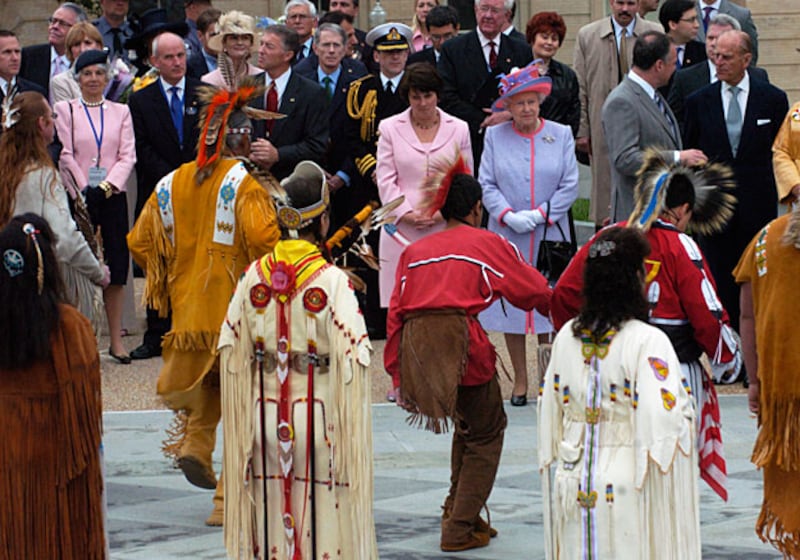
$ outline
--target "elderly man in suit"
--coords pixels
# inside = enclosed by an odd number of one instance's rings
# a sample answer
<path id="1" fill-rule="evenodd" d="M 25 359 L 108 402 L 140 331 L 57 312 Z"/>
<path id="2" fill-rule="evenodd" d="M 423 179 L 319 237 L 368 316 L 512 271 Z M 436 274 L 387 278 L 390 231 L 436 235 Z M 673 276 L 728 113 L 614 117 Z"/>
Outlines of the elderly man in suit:
<path id="1" fill-rule="evenodd" d="M 660 25 L 641 19 L 637 14 L 640 0 L 610 0 L 611 15 L 586 25 L 579 30 L 575 47 L 573 67 L 578 79 L 581 108 L 581 117 L 575 148 L 590 155 L 592 175 L 590 218 L 599 226 L 609 219 L 611 191 L 611 173 L 605 136 L 603 130 L 601 113 L 604 102 L 611 92 L 629 72 L 635 38 L 649 30 L 660 30 Z"/>
<path id="2" fill-rule="evenodd" d="M 686 165 L 698 165 L 706 162 L 706 156 L 699 150 L 682 150 L 682 143 L 676 120 L 664 98 L 657 90 L 668 82 L 675 69 L 676 50 L 666 35 L 657 31 L 649 31 L 642 34 L 636 41 L 633 52 L 633 66 L 623 81 L 609 95 L 602 109 L 602 122 L 608 146 L 612 180 L 612 222 L 628 219 L 634 207 L 634 190 L 638 172 L 644 160 L 644 151 L 648 148 L 659 149 L 667 161 L 681 162 Z"/>
<path id="3" fill-rule="evenodd" d="M 136 140 L 138 190 L 135 214 L 137 218 L 144 204 L 160 179 L 184 163 L 194 160 L 196 156 L 198 107 L 194 90 L 202 84 L 197 80 L 186 76 L 186 54 L 183 40 L 180 36 L 167 32 L 160 35 L 154 40 L 155 50 L 150 60 L 151 64 L 159 70 L 160 77 L 155 82 L 131 95 L 129 103 Z M 170 319 L 158 317 L 158 313 L 147 308 L 147 327 L 142 344 L 130 353 L 132 359 L 144 359 L 161 355 L 161 340 L 170 327 Z"/>
<path id="4" fill-rule="evenodd" d="M 48 20 L 48 43 L 28 46 L 22 49 L 22 57 L 19 75 L 23 78 L 39 85 L 49 97 L 49 84 L 52 77 L 68 69 L 70 65 L 66 55 L 66 36 L 72 26 L 79 21 L 87 21 L 86 13 L 80 5 L 70 2 L 64 2 L 56 9 Z"/>
<path id="5" fill-rule="evenodd" d="M 482 132 L 487 127 L 510 118 L 507 111 L 492 113 L 490 107 L 498 95 L 499 74 L 507 74 L 515 67 L 523 67 L 532 60 L 531 47 L 524 42 L 506 36 L 501 31 L 506 23 L 506 13 L 512 8 L 513 0 L 476 0 L 475 5 L 476 29 L 447 41 L 442 47 L 438 63 L 438 69 L 444 83 L 440 104 L 445 111 L 467 122 L 470 128 L 473 156 L 476 171 L 479 165 L 483 142 Z"/>
<path id="6" fill-rule="evenodd" d="M 338 206 L 336 202 L 341 197 L 347 198 L 347 189 L 358 172 L 347 146 L 346 128 L 348 117 L 346 105 L 347 92 L 351 83 L 367 74 L 367 68 L 359 61 L 345 57 L 347 40 L 347 35 L 341 26 L 331 23 L 322 23 L 315 32 L 313 47 L 316 57 L 307 57 L 293 68 L 293 72 L 319 84 L 325 91 L 328 102 L 326 114 L 329 123 L 330 137 L 325 156 L 324 165 L 330 190 L 334 198 L 332 209 L 335 214 Z M 348 215 L 334 215 L 334 224 L 341 224 L 352 216 Z"/>
<path id="7" fill-rule="evenodd" d="M 682 132 L 684 129 L 684 107 L 686 99 L 694 92 L 718 80 L 716 68 L 714 61 L 714 51 L 718 37 L 724 32 L 732 30 L 741 31 L 741 26 L 737 20 L 726 14 L 718 14 L 712 18 L 707 30 L 705 47 L 707 59 L 704 63 L 694 65 L 689 68 L 685 68 L 676 72 L 667 98 L 670 106 L 678 119 Z M 750 66 L 747 73 L 769 83 L 767 72 L 761 68 Z"/>
<path id="8" fill-rule="evenodd" d="M 721 233 L 700 239 L 701 245 L 717 284 L 719 295 L 724 307 L 729 311 L 732 325 L 738 330 L 739 314 L 739 290 L 732 277 L 732 272 L 747 245 L 757 232 L 777 216 L 777 192 L 773 170 L 772 146 L 788 108 L 788 100 L 785 92 L 750 74 L 747 69 L 751 61 L 750 37 L 744 31 L 729 31 L 722 34 L 717 41 L 714 58 L 719 81 L 699 90 L 686 100 L 685 145 L 703 150 L 710 160 L 727 163 L 733 168 L 738 187 L 736 191 L 738 203 L 733 217 Z"/>
<path id="9" fill-rule="evenodd" d="M 426 17 L 425 25 L 428 27 L 428 34 L 432 43 L 432 48 L 427 49 L 423 49 L 409 55 L 407 65 L 421 62 L 426 62 L 436 67 L 441 54 L 441 48 L 445 42 L 457 36 L 460 28 L 458 18 L 458 12 L 451 6 L 441 5 L 433 7 Z"/>
<path id="10" fill-rule="evenodd" d="M 269 171 L 279 180 L 288 176 L 299 161 L 310 160 L 322 164 L 329 137 L 327 114 L 322 110 L 328 103 L 325 92 L 318 84 L 293 71 L 291 65 L 300 48 L 299 37 L 295 31 L 283 25 L 270 25 L 263 31 L 258 52 L 258 66 L 265 71 L 255 79 L 267 86 L 267 94 L 254 102 L 255 107 L 281 113 L 286 118 L 254 122 L 250 160 Z"/>
<path id="11" fill-rule="evenodd" d="M 21 48 L 19 40 L 15 33 L 9 30 L 0 29 L 0 104 L 10 92 L 14 93 L 26 91 L 35 91 L 45 95 L 44 91 L 39 85 L 18 76 L 20 70 L 21 56 Z"/>
<path id="12" fill-rule="evenodd" d="M 285 4 L 284 14 L 286 25 L 297 33 L 299 38 L 299 47 L 296 52 L 293 64 L 297 63 L 312 53 L 313 35 L 313 31 L 317 21 L 317 13 L 315 5 L 308 0 L 291 0 Z"/>
<path id="13" fill-rule="evenodd" d="M 702 23 L 698 31 L 697 36 L 698 41 L 705 42 L 708 28 L 714 17 L 719 14 L 726 14 L 736 19 L 740 24 L 741 30 L 745 32 L 750 36 L 752 47 L 752 52 L 751 65 L 756 66 L 758 58 L 758 33 L 751 14 L 750 10 L 735 3 L 730 0 L 697 0 L 697 11 Z"/>

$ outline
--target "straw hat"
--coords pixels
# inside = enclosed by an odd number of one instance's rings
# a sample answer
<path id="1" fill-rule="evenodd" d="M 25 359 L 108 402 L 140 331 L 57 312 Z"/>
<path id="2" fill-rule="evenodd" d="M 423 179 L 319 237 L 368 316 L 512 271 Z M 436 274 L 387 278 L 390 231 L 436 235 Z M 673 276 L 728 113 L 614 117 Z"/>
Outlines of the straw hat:
<path id="1" fill-rule="evenodd" d="M 255 40 L 255 18 L 240 11 L 233 10 L 222 15 L 219 20 L 216 27 L 217 35 L 213 36 L 209 41 L 209 47 L 218 52 L 223 52 L 223 47 L 224 37 L 228 35 L 249 35 L 253 38 L 251 50 L 256 51 L 258 47 Z"/>

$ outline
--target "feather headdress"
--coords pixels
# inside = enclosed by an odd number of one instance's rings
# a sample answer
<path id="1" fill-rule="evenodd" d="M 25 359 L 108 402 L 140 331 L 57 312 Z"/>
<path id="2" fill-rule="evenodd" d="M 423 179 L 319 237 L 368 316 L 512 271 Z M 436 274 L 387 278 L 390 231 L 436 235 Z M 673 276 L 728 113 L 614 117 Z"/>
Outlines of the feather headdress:
<path id="1" fill-rule="evenodd" d="M 637 175 L 637 182 L 634 193 L 635 204 L 634 209 L 628 220 L 628 225 L 647 231 L 665 209 L 665 203 L 671 182 L 678 176 L 688 180 L 694 189 L 695 201 L 689 226 L 693 232 L 707 235 L 720 231 L 733 215 L 736 202 L 733 190 L 736 186 L 733 171 L 725 164 L 713 163 L 697 167 L 691 167 L 666 161 L 659 151 L 651 148 L 645 151 L 644 162 Z"/>
<path id="2" fill-rule="evenodd" d="M 426 217 L 431 217 L 445 205 L 454 176 L 460 174 L 472 175 L 471 171 L 459 148 L 456 147 L 455 156 L 452 160 L 442 159 L 433 163 L 431 170 L 424 180 L 421 188 L 422 200 L 420 206 Z"/>
<path id="3" fill-rule="evenodd" d="M 235 91 L 209 86 L 202 86 L 198 88 L 197 95 L 202 105 L 199 118 L 200 137 L 198 142 L 197 159 L 198 168 L 206 176 L 219 159 L 223 149 L 226 135 L 229 131 L 228 122 L 232 114 L 236 111 L 241 111 L 249 118 L 253 120 L 273 119 L 284 118 L 282 114 L 270 112 L 248 106 L 249 101 L 264 94 L 265 90 L 264 86 L 258 86 L 251 77 L 244 81 Z"/>

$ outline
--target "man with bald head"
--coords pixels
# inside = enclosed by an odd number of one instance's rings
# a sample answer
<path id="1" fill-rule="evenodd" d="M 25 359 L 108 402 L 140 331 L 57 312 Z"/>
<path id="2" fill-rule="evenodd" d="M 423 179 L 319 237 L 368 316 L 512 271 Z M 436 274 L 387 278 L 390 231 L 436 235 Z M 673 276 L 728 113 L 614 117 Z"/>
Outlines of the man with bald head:
<path id="1" fill-rule="evenodd" d="M 172 33 L 166 32 L 157 36 L 152 43 L 151 65 L 159 70 L 160 76 L 155 82 L 131 95 L 129 101 L 136 140 L 138 190 L 134 216 L 138 217 L 142 207 L 160 179 L 184 163 L 194 160 L 196 156 L 198 107 L 195 91 L 202 82 L 186 76 L 186 52 L 183 39 Z M 157 312 L 147 309 L 147 327 L 142 344 L 130 353 L 132 359 L 144 359 L 161 355 L 161 339 L 169 329 L 170 319 L 159 318 Z"/>
<path id="2" fill-rule="evenodd" d="M 732 167 L 738 185 L 735 194 L 738 200 L 734 215 L 722 233 L 700 239 L 701 246 L 716 281 L 720 298 L 730 314 L 732 327 L 739 331 L 739 290 L 733 279 L 732 272 L 748 243 L 766 224 L 776 217 L 778 200 L 772 161 L 772 145 L 788 109 L 788 100 L 785 92 L 758 78 L 747 70 L 752 58 L 750 36 L 742 31 L 727 31 L 718 37 L 713 55 L 718 81 L 699 90 L 687 99 L 685 109 L 684 147 L 701 149 L 709 160 L 728 164 Z"/>

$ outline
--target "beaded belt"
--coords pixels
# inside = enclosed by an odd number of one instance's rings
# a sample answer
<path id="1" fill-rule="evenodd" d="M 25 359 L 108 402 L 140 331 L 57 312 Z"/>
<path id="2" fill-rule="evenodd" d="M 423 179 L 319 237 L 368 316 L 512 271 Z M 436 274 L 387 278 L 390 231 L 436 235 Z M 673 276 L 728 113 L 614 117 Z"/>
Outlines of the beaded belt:
<path id="1" fill-rule="evenodd" d="M 330 358 L 328 355 L 309 355 L 308 353 L 292 352 L 289 358 L 290 369 L 302 374 L 307 374 L 309 363 L 313 364 L 318 374 L 327 374 L 329 370 Z M 271 372 L 277 369 L 278 361 L 277 355 L 272 353 L 265 353 L 265 370 Z"/>

